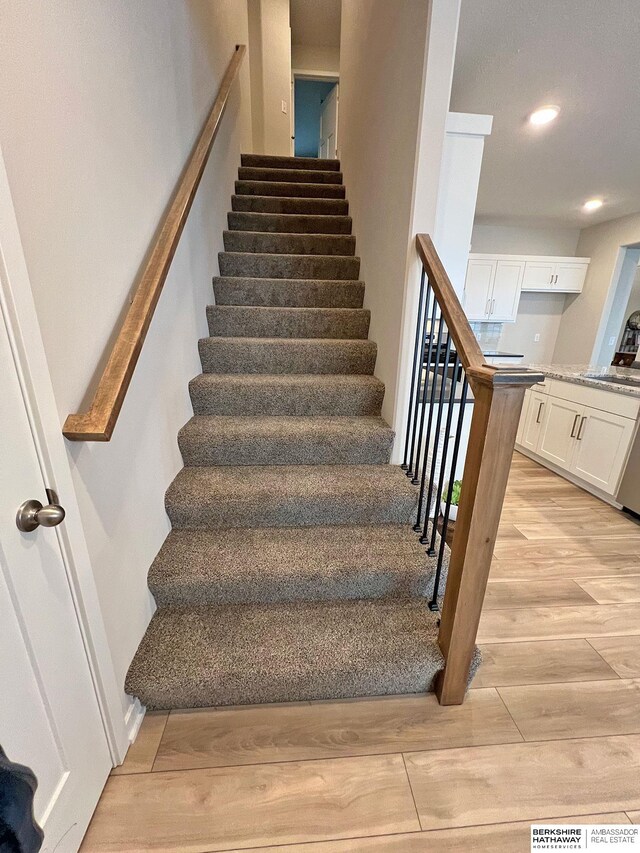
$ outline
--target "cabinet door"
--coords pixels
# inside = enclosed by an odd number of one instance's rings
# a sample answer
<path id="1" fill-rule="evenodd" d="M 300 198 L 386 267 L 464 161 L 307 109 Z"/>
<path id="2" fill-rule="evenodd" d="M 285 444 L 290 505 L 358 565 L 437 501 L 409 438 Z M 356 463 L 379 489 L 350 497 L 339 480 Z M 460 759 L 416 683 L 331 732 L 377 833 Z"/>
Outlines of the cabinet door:
<path id="1" fill-rule="evenodd" d="M 556 264 L 552 262 L 537 262 L 526 261 L 522 285 L 522 290 L 550 290 L 554 288 L 552 283 L 555 273 Z"/>
<path id="2" fill-rule="evenodd" d="M 544 415 L 539 437 L 538 454 L 561 468 L 570 470 L 575 444 L 575 438 L 581 417 L 584 413 L 584 407 L 574 403 L 553 397 L 548 397 L 547 411 Z"/>
<path id="3" fill-rule="evenodd" d="M 578 477 L 588 482 L 609 494 L 615 494 L 633 435 L 635 424 L 634 420 L 598 410 L 585 407 L 576 434 L 576 449 L 570 470 Z"/>
<path id="4" fill-rule="evenodd" d="M 490 299 L 497 262 L 493 260 L 478 260 L 470 259 L 468 263 L 464 293 L 464 307 L 467 317 L 470 321 L 487 320 L 489 315 Z"/>
<path id="5" fill-rule="evenodd" d="M 543 426 L 545 422 L 546 414 L 550 399 L 547 395 L 539 392 L 531 391 L 531 398 L 523 428 L 521 438 L 521 442 L 522 446 L 533 452 L 537 452 Z"/>
<path id="6" fill-rule="evenodd" d="M 498 322 L 514 322 L 516 318 L 525 265 L 525 261 L 512 261 L 498 260 L 496 267 L 489 311 L 489 319 Z"/>
<path id="7" fill-rule="evenodd" d="M 582 292 L 588 265 L 577 263 L 556 263 L 553 284 L 553 289 L 557 291 L 568 292 Z"/>

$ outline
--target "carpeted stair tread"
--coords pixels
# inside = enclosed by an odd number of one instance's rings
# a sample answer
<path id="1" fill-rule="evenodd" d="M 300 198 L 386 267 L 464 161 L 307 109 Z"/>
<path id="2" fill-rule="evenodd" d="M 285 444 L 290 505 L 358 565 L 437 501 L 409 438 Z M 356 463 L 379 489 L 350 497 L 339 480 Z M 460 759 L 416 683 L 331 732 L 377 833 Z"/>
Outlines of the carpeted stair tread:
<path id="1" fill-rule="evenodd" d="M 350 308 L 315 308 L 211 305 L 207 307 L 207 315 L 210 336 L 262 338 L 263 337 L 357 339 L 366 339 L 368 335 L 370 316 L 369 310 Z"/>
<path id="2" fill-rule="evenodd" d="M 360 265 L 360 258 L 349 256 L 333 256 L 259 253 L 245 252 L 219 252 L 220 275 L 225 276 L 255 277 L 294 279 L 323 279 L 358 280 Z"/>
<path id="3" fill-rule="evenodd" d="M 283 233 L 236 231 L 231 230 L 223 232 L 223 242 L 226 252 L 248 252 L 277 254 L 341 256 L 355 256 L 355 237 L 348 235 L 331 234 Z"/>
<path id="4" fill-rule="evenodd" d="M 379 417 L 230 416 L 210 416 L 196 415 L 179 432 L 178 441 L 185 466 L 216 466 L 239 465 L 263 466 L 280 465 L 360 465 L 383 465 L 388 464 L 394 437 L 394 431 Z"/>
<path id="5" fill-rule="evenodd" d="M 290 182 L 317 184 L 321 183 L 342 185 L 342 173 L 334 170 L 297 169 L 260 167 L 247 167 L 241 166 L 238 171 L 238 178 L 245 181 Z"/>
<path id="6" fill-rule="evenodd" d="M 136 695 L 149 710 L 308 700 L 428 691 L 444 663 L 437 642 L 437 619 L 421 600 L 412 601 L 359 601 L 234 605 L 211 607 L 162 608 L 155 613 L 126 677 L 125 691 Z"/>
<path id="7" fill-rule="evenodd" d="M 232 195 L 232 211 L 245 212 L 258 212 L 276 214 L 329 215 L 347 215 L 349 207 L 346 199 L 265 196 L 249 195 Z"/>
<path id="8" fill-rule="evenodd" d="M 380 414 L 384 395 L 384 384 L 375 377 L 368 375 L 312 374 L 273 375 L 251 374 L 224 374 L 204 373 L 194 378 L 188 386 L 195 415 L 212 415 L 353 416 L 374 416 Z"/>
<path id="9" fill-rule="evenodd" d="M 347 196 L 343 185 L 318 183 L 306 183 L 275 181 L 247 181 L 237 180 L 235 184 L 235 195 L 277 196 L 282 197 L 328 198 L 343 199 Z"/>
<path id="10" fill-rule="evenodd" d="M 400 467 L 386 465 L 296 465 L 185 467 L 177 475 L 167 491 L 165 501 L 167 513 L 174 527 L 208 529 L 231 527 L 254 527 L 327 525 L 409 524 L 416 507 L 418 494 Z"/>
<path id="11" fill-rule="evenodd" d="M 301 169 L 306 170 L 312 169 L 317 170 L 340 171 L 340 162 L 336 159 L 327 159 L 308 157 L 282 156 L 251 154 L 241 154 L 241 167 Z"/>
<path id="12" fill-rule="evenodd" d="M 234 374 L 250 373 L 271 374 L 297 373 L 302 374 L 320 373 L 325 374 L 373 374 L 377 352 L 376 344 L 368 340 L 269 338 L 209 337 L 198 341 L 203 372 Z"/>
<path id="13" fill-rule="evenodd" d="M 364 282 L 356 280 L 310 279 L 276 279 L 232 276 L 228 277 L 218 276 L 213 279 L 213 289 L 217 305 L 251 305 L 269 307 L 309 307 L 360 308 L 363 304 L 365 287 Z"/>
<path id="14" fill-rule="evenodd" d="M 177 606 L 326 600 L 428 597 L 432 594 L 436 560 L 427 556 L 416 535 L 405 525 L 379 525 L 375 526 L 337 526 L 249 528 L 242 530 L 242 544 L 239 548 L 237 528 L 209 531 L 175 530 L 170 533 L 150 569 L 148 583 L 159 607 Z"/>
<path id="15" fill-rule="evenodd" d="M 268 233 L 325 234 L 339 234 L 350 235 L 352 230 L 352 222 L 351 217 L 342 215 L 307 215 L 288 213 L 271 213 L 232 211 L 227 214 L 228 225 L 230 230 Z"/>

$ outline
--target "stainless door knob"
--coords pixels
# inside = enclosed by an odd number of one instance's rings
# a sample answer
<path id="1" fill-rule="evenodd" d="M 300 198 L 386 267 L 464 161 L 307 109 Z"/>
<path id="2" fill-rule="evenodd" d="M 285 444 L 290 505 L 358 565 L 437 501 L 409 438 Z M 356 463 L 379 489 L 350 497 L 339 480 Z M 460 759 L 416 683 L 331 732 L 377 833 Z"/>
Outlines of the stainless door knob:
<path id="1" fill-rule="evenodd" d="M 16 516 L 16 523 L 19 530 L 23 532 L 30 532 L 36 529 L 40 526 L 49 527 L 54 527 L 61 523 L 65 517 L 65 511 L 63 507 L 55 503 L 53 503 L 43 506 L 39 500 L 31 499 L 23 503 L 18 509 Z"/>

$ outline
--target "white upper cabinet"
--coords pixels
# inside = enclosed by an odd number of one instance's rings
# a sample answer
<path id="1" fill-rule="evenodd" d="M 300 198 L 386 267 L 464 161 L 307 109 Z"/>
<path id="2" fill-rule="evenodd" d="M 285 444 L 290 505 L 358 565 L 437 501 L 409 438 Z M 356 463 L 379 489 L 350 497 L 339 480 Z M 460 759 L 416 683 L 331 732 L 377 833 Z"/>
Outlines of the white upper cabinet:
<path id="1" fill-rule="evenodd" d="M 475 272 L 476 264 L 493 264 L 494 275 L 498 278 L 497 273 L 500 268 L 503 272 L 502 282 L 510 281 L 513 288 L 519 276 L 517 299 L 521 291 L 550 291 L 562 293 L 578 293 L 582 291 L 590 260 L 589 258 L 564 258 L 554 257 L 476 254 L 470 254 L 465 294 L 470 284 L 473 291 L 476 285 L 474 281 L 469 282 L 469 272 Z M 480 312 L 472 296 L 469 303 L 465 300 L 465 310 L 468 304 L 473 304 L 474 310 L 472 315 L 467 309 L 468 319 L 504 322 L 515 319 L 515 312 L 508 308 L 508 295 L 509 287 L 505 282 L 499 289 L 502 299 L 497 298 L 493 312 L 491 312 L 492 302 L 484 312 Z M 488 294 L 487 298 L 495 296 Z"/>
<path id="2" fill-rule="evenodd" d="M 527 262 L 523 280 L 523 290 L 539 290 L 552 289 L 555 270 L 555 264 L 552 262 Z"/>
<path id="3" fill-rule="evenodd" d="M 470 260 L 468 264 L 464 292 L 464 306 L 465 312 L 470 320 L 488 320 L 492 289 L 496 266 L 496 262 L 492 260 Z"/>
<path id="4" fill-rule="evenodd" d="M 489 314 L 489 320 L 497 322 L 515 322 L 525 268 L 525 262 L 515 260 L 511 261 L 497 260 Z"/>
<path id="5" fill-rule="evenodd" d="M 516 317 L 525 264 L 521 261 L 477 258 L 469 259 L 466 276 L 464 295 L 464 309 L 470 321 L 514 322 Z"/>

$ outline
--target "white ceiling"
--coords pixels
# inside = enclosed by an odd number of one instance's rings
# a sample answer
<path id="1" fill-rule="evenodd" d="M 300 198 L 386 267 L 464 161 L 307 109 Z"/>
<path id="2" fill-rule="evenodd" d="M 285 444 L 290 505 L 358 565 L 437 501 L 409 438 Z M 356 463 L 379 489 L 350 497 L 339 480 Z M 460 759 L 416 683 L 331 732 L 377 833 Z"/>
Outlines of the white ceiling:
<path id="1" fill-rule="evenodd" d="M 339 47 L 340 41 L 341 0 L 290 0 L 290 12 L 292 35 L 292 43 L 328 47 Z"/>
<path id="2" fill-rule="evenodd" d="M 524 224 L 554 224 L 580 227 L 640 211 L 640 0 L 463 0 L 451 105 L 454 111 L 494 114 L 493 134 L 486 141 L 477 211 L 478 216 L 497 219 L 517 218 Z M 558 104 L 562 111 L 553 124 L 535 129 L 526 124 L 527 115 L 544 104 Z M 585 199 L 600 196 L 606 204 L 596 213 L 584 214 L 580 208 Z"/>

